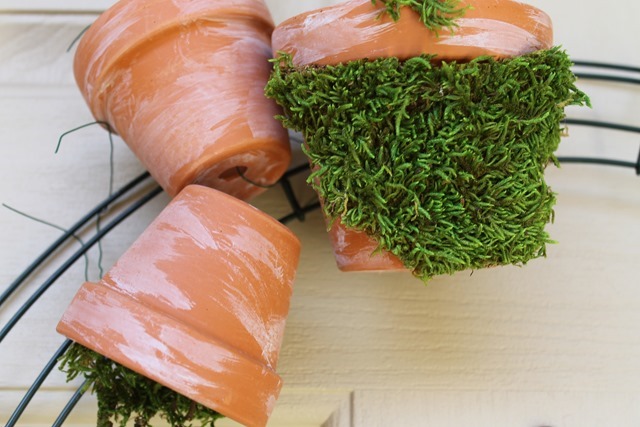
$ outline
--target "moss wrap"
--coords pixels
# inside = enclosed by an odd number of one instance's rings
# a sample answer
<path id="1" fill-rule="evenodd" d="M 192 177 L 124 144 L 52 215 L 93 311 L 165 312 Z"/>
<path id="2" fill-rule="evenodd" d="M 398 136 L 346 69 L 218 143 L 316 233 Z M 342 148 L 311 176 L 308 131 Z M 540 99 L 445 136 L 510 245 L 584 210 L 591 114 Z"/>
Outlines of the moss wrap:
<path id="1" fill-rule="evenodd" d="M 550 162 L 557 162 L 553 154 L 560 142 L 565 106 L 589 104 L 587 96 L 576 88 L 569 58 L 560 48 L 554 48 L 502 61 L 483 56 L 468 63 L 440 63 L 431 55 L 401 61 L 395 58 L 356 61 L 335 66 L 295 68 L 288 54 L 281 54 L 274 62 L 274 70 L 265 92 L 284 108 L 285 114 L 280 118 L 286 127 L 302 132 L 306 141 L 305 150 L 315 170 L 310 179 L 323 201 L 325 214 L 331 219 L 340 217 L 345 226 L 365 232 L 379 242 L 380 248 L 392 252 L 417 276 L 425 280 L 433 276 L 463 270 L 510 264 L 523 264 L 546 253 L 546 244 L 552 242 L 544 227 L 552 218 L 556 197 L 544 180 L 544 170 Z"/>

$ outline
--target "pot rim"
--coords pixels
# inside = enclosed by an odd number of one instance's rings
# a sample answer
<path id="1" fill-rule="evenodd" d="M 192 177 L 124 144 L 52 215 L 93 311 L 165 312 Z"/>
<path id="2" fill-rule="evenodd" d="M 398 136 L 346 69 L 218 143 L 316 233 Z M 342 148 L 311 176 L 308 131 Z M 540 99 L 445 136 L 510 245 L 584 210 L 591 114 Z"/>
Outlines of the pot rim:
<path id="1" fill-rule="evenodd" d="M 133 51 L 148 42 L 156 39 L 163 34 L 172 32 L 199 22 L 211 22 L 232 20 L 253 22 L 258 30 L 270 36 L 274 28 L 274 23 L 266 4 L 261 0 L 225 0 L 214 2 L 207 0 L 158 0 L 151 2 L 147 0 L 121 0 L 100 15 L 94 23 L 87 29 L 79 43 L 74 59 L 74 73 L 76 81 L 96 118 L 104 122 L 105 116 L 101 99 L 105 89 L 102 83 L 111 68 Z"/>
<path id="2" fill-rule="evenodd" d="M 396 22 L 385 12 L 384 2 L 378 1 L 374 6 L 370 0 L 350 0 L 335 5 L 306 12 L 286 20 L 277 26 L 273 34 L 273 52 L 284 51 L 293 54 L 293 63 L 297 66 L 314 65 L 334 65 L 367 57 L 371 59 L 391 57 L 406 59 L 424 54 L 435 54 L 445 60 L 469 60 L 477 56 L 488 55 L 501 58 L 520 55 L 553 46 L 553 33 L 551 19 L 545 12 L 533 6 L 514 0 L 462 0 L 461 6 L 471 6 L 464 16 L 457 20 L 458 26 L 452 32 L 443 27 L 438 35 L 428 29 L 420 20 L 417 12 L 407 6 L 400 9 L 400 19 Z M 500 37 L 492 42 L 495 46 L 483 46 L 483 39 L 500 30 Z M 354 46 L 365 46 L 359 52 L 366 51 L 368 56 L 354 54 Z M 506 49 L 506 45 L 517 43 L 517 49 Z M 512 16 L 518 16 L 518 22 L 513 22 Z M 300 56 L 302 49 L 309 51 Z M 369 24 L 373 20 L 378 20 L 374 25 Z"/>
<path id="3" fill-rule="evenodd" d="M 152 309 L 102 283 L 86 282 L 80 289 L 55 330 L 72 340 L 223 415 L 246 425 L 265 425 L 275 405 L 282 386 L 282 379 L 273 369 L 214 337 L 192 328 L 171 316 Z M 146 340 L 130 339 L 120 346 L 105 338 L 103 331 L 110 330 L 126 339 L 131 324 L 145 324 Z M 198 355 L 201 362 L 204 357 L 208 363 L 199 363 L 187 357 L 188 365 L 174 354 L 189 356 L 189 353 Z M 234 387 L 234 378 L 245 378 L 245 386 L 249 380 L 252 387 Z M 164 349 L 162 353 L 149 354 L 149 346 L 156 343 Z M 91 313 L 87 313 L 86 302 L 91 300 Z M 90 326 L 86 326 L 85 318 L 91 316 Z M 222 359 L 225 363 L 223 370 L 218 369 Z M 250 415 L 246 408 L 252 408 Z M 116 325 L 125 325 L 121 329 Z M 130 308 L 126 312 L 123 307 Z"/>

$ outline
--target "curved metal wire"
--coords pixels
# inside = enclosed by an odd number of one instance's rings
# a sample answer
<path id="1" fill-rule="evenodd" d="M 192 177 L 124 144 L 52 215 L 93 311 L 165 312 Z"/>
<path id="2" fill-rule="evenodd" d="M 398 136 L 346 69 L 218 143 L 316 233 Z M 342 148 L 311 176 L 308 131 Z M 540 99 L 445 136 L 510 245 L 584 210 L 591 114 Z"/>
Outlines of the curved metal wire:
<path id="1" fill-rule="evenodd" d="M 288 171 L 280 182 L 286 197 L 293 211 L 293 213 L 278 220 L 283 224 L 297 218 L 301 222 L 305 220 L 306 213 L 314 209 L 315 204 L 303 208 L 300 204 L 294 192 L 289 178 L 298 174 L 308 171 L 310 168 L 308 164 L 303 164 Z"/>
<path id="2" fill-rule="evenodd" d="M 130 206 L 122 211 L 118 216 L 108 223 L 79 249 L 66 260 L 31 296 L 5 325 L 0 333 L 0 343 L 29 309 L 57 280 L 60 276 L 94 245 L 119 224 L 162 192 L 161 187 L 156 187 L 149 192 L 133 202 Z M 66 340 L 62 346 L 55 353 L 29 389 L 8 421 L 6 427 L 14 427 L 24 412 L 37 391 L 56 365 L 58 360 L 70 345 L 72 341 Z M 58 417 L 60 423 L 64 422 L 84 393 L 82 385 L 72 397 Z"/>
<path id="3" fill-rule="evenodd" d="M 631 84 L 640 85 L 640 79 L 636 78 L 620 76 L 616 76 L 600 74 L 585 73 L 579 72 L 574 73 L 578 78 L 585 79 L 606 81 L 611 82 Z"/>
<path id="4" fill-rule="evenodd" d="M 0 309 L 12 294 L 16 292 L 28 277 L 50 257 L 70 238 L 79 230 L 112 204 L 117 201 L 150 176 L 147 171 L 126 184 L 112 195 L 104 200 L 82 217 L 37 257 L 9 286 L 0 296 Z"/>
<path id="5" fill-rule="evenodd" d="M 640 176 L 640 150 L 636 163 L 621 160 L 581 157 L 559 157 L 558 160 L 563 163 L 576 163 L 620 167 L 635 169 L 637 175 Z M 617 123 L 592 120 L 578 119 L 573 119 L 569 118 L 562 121 L 566 124 L 592 127 L 613 130 L 636 133 L 640 133 L 640 127 Z M 633 73 L 640 73 L 640 67 L 619 64 L 615 64 L 592 61 L 574 61 L 574 66 L 581 67 Z M 640 79 L 636 78 L 605 74 L 600 74 L 577 72 L 575 74 L 580 78 L 592 80 L 597 80 L 640 85 Z"/>
<path id="6" fill-rule="evenodd" d="M 596 73 L 577 71 L 574 74 L 579 78 L 584 79 L 605 81 L 637 85 L 640 85 L 640 78 L 602 73 Z M 580 67 L 592 69 L 612 70 L 625 73 L 640 73 L 640 67 L 618 64 L 614 64 L 592 61 L 574 61 L 574 65 L 580 68 Z"/>
<path id="7" fill-rule="evenodd" d="M 594 158 L 580 157 L 558 157 L 558 160 L 562 163 L 572 163 L 587 164 L 609 166 L 615 166 L 636 169 L 638 165 L 636 163 L 617 160 L 609 159 Z"/>
<path id="8" fill-rule="evenodd" d="M 279 219 L 279 222 L 285 224 L 290 222 L 295 219 L 300 219 L 300 217 L 304 218 L 307 213 L 311 212 L 320 208 L 321 206 L 319 202 L 315 202 L 299 209 L 299 212 L 295 212 L 283 217 Z"/>
<path id="9" fill-rule="evenodd" d="M 10 331 L 15 327 L 18 322 L 43 294 L 81 257 L 93 246 L 121 222 L 163 191 L 160 187 L 156 187 L 145 195 L 107 224 L 72 255 L 35 291 L 10 319 L 0 331 L 0 344 L 4 340 Z"/>
<path id="10" fill-rule="evenodd" d="M 52 427 L 61 427 L 85 393 L 86 392 L 89 381 L 85 380 L 78 388 L 69 400 L 56 419 L 52 425 Z"/>
<path id="11" fill-rule="evenodd" d="M 320 207 L 320 202 L 315 202 L 303 207 L 294 193 L 290 180 L 295 175 L 308 171 L 309 166 L 305 164 L 289 170 L 280 182 L 293 212 L 279 219 L 284 224 L 296 219 L 305 220 L 305 214 Z M 161 192 L 159 187 L 136 201 L 124 212 L 105 227 L 90 240 L 86 245 L 93 245 L 125 218 Z M 582 163 L 635 168 L 640 176 L 640 154 L 637 163 L 616 160 L 573 157 L 559 157 L 563 163 Z M 50 367 L 51 361 L 58 358 L 59 349 L 45 367 L 25 396 L 12 417 L 10 426 L 15 425 L 15 422 L 26 408 L 32 396 L 51 371 Z M 577 119 L 566 119 L 565 124 L 596 127 L 636 133 L 640 133 L 640 128 L 621 124 Z M 17 318 L 13 322 L 11 327 L 6 326 L 0 334 L 0 342 L 19 319 L 44 292 L 63 273 L 56 272 L 34 293 Z M 61 244 L 70 237 L 72 230 L 76 231 L 89 221 L 109 204 L 105 202 L 81 219 L 85 221 L 69 230 L 64 240 L 62 237 L 52 244 L 38 259 L 40 264 L 45 259 Z M 79 387 L 69 400 L 57 418 L 53 425 L 57 427 L 62 425 L 83 395 L 86 389 L 86 383 Z M 576 66 L 608 69 L 629 72 L 640 72 L 640 68 L 621 65 L 582 61 L 575 61 Z M 576 73 L 583 78 L 611 81 L 634 84 L 640 84 L 640 79 L 607 75 L 586 73 Z M 9 288 L 17 288 L 37 267 L 30 266 Z M 65 270 L 82 255 L 79 250 L 64 263 Z M 12 289 L 9 293 L 4 292 L 0 300 L 0 306 L 16 289 Z M 133 187 L 143 180 L 142 176 L 137 178 L 139 182 L 129 184 Z M 120 195 L 121 191 L 125 194 L 124 188 L 113 196 Z"/>
<path id="12" fill-rule="evenodd" d="M 584 126 L 614 130 L 623 131 L 623 132 L 640 133 L 640 127 L 628 125 L 617 123 L 583 119 L 576 119 L 568 118 L 563 120 L 563 124 Z"/>
<path id="13" fill-rule="evenodd" d="M 156 187 L 148 193 L 136 200 L 127 208 L 98 232 L 77 251 L 68 258 L 31 296 L 5 325 L 0 332 L 0 344 L 22 317 L 31 307 L 58 279 L 61 275 L 87 251 L 121 222 L 163 191 L 160 187 Z M 9 420 L 6 427 L 14 427 L 38 390 L 55 366 L 57 361 L 72 342 L 68 339 L 63 345 L 53 356 L 28 390 Z M 83 223 L 78 228 L 87 223 L 114 200 L 114 196 L 122 195 L 146 178 L 148 174 L 143 174 L 101 203 L 75 224 Z M 86 381 L 74 393 L 56 419 L 53 426 L 61 426 L 71 413 L 86 391 Z M 309 169 L 308 165 L 301 165 L 286 172 L 280 181 L 282 185 L 288 200 L 297 200 L 290 182 L 290 178 Z M 72 237 L 73 233 L 68 232 L 50 246 L 51 251 L 46 251 L 38 259 L 40 263 L 50 256 L 65 241 Z M 34 262 L 19 276 L 20 280 L 13 281 L 12 288 L 17 288 L 37 267 L 33 267 Z M 278 220 L 284 224 L 300 217 L 299 213 L 293 213 Z M 299 211 L 304 214 L 320 206 L 316 202 L 303 208 L 298 206 Z"/>
<path id="14" fill-rule="evenodd" d="M 640 73 L 640 67 L 632 66 L 621 64 L 616 64 L 608 63 L 593 61 L 588 61 L 576 60 L 578 61 L 573 61 L 574 65 L 578 67 L 599 68 L 608 70 L 612 70 L 628 72 L 633 72 Z"/>
<path id="15" fill-rule="evenodd" d="M 57 364 L 59 359 L 67 350 L 71 346 L 72 341 L 67 339 L 59 348 L 50 359 L 27 392 L 9 419 L 5 427 L 14 427 L 42 384 Z"/>

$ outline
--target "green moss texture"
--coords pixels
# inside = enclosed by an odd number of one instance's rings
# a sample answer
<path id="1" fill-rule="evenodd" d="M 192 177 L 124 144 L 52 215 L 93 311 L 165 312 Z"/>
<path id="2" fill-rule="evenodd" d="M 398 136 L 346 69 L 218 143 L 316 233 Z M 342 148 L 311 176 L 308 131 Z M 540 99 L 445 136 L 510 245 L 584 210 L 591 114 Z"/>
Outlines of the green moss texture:
<path id="1" fill-rule="evenodd" d="M 425 281 L 434 276 L 464 270 L 511 264 L 521 265 L 546 253 L 546 245 L 552 241 L 544 228 L 552 218 L 556 196 L 544 180 L 545 168 L 556 160 L 553 154 L 560 142 L 565 107 L 571 105 L 589 105 L 588 97 L 577 89 L 570 59 L 559 47 L 501 61 L 485 56 L 466 63 L 436 61 L 432 55 L 401 61 L 395 58 L 356 61 L 335 66 L 296 68 L 287 54 L 281 54 L 274 62 L 274 70 L 265 92 L 284 108 L 283 125 L 303 133 L 306 143 L 304 148 L 315 170 L 309 180 L 324 201 L 324 213 L 331 219 L 340 218 L 347 227 L 365 232 L 376 239 L 382 249 L 392 252 L 417 276 Z"/>

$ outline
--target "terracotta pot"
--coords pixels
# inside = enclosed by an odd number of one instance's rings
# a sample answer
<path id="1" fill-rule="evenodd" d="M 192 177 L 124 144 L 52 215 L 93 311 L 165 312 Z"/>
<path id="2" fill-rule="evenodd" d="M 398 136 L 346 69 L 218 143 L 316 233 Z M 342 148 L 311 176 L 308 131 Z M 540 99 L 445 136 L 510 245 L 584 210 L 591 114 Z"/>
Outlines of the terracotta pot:
<path id="1" fill-rule="evenodd" d="M 96 120 L 107 124 L 122 137 L 152 175 L 172 197 L 187 185 L 194 183 L 212 187 L 246 200 L 264 190 L 250 183 L 271 184 L 283 174 L 290 162 L 290 150 L 287 133 L 273 117 L 281 112 L 276 104 L 263 95 L 270 71 L 272 19 L 263 0 L 121 0 L 99 17 L 82 38 L 75 57 L 74 69 L 76 80 Z M 248 179 L 242 179 L 238 170 Z"/>
<path id="2" fill-rule="evenodd" d="M 425 27 L 416 12 L 407 7 L 401 9 L 400 18 L 396 23 L 384 10 L 384 3 L 378 2 L 374 6 L 370 0 L 353 0 L 298 15 L 280 24 L 273 33 L 272 41 L 274 54 L 280 51 L 292 54 L 294 66 L 317 65 L 333 65 L 366 58 L 371 59 L 394 57 L 406 59 L 424 54 L 436 54 L 440 60 L 466 62 L 479 56 L 488 55 L 498 58 L 513 57 L 552 47 L 553 33 L 551 20 L 544 12 L 534 7 L 513 0 L 462 0 L 461 6 L 471 5 L 464 17 L 457 20 L 458 27 L 452 32 L 443 28 L 437 35 Z M 364 233 L 344 227 L 338 219 L 329 231 L 338 267 L 344 271 L 383 271 L 403 269 L 403 263 L 395 256 L 389 252 L 372 253 L 378 246 L 376 241 Z"/>
<path id="3" fill-rule="evenodd" d="M 285 325 L 300 248 L 299 240 L 286 228 L 272 218 L 245 203 L 218 191 L 196 185 L 186 187 L 165 209 L 99 283 L 85 283 L 77 294 L 58 325 L 58 331 L 75 341 L 224 415 L 249 426 L 265 426 L 281 389 L 281 380 L 275 371 Z"/>

